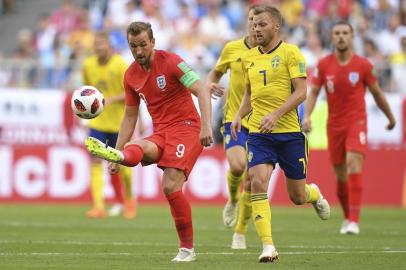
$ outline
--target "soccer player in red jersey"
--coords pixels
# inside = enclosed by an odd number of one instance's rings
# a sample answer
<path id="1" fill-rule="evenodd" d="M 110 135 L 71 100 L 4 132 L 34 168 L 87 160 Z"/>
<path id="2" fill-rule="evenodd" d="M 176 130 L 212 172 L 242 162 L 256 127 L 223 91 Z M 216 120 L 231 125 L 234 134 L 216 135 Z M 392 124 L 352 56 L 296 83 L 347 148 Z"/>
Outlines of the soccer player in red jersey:
<path id="1" fill-rule="evenodd" d="M 393 129 L 396 123 L 388 103 L 378 84 L 372 64 L 365 58 L 354 54 L 352 44 L 354 34 L 352 26 L 345 22 L 339 22 L 332 28 L 332 42 L 335 48 L 334 52 L 320 60 L 313 78 L 311 91 L 307 98 L 303 123 L 303 129 L 307 132 L 311 131 L 311 121 L 310 117 L 322 86 L 326 89 L 328 108 L 328 117 L 327 130 L 329 155 L 337 180 L 337 194 L 344 213 L 344 220 L 340 230 L 340 234 L 359 234 L 359 225 L 362 189 L 362 168 L 367 146 L 367 120 L 364 96 L 368 87 L 377 105 L 387 118 L 389 122 L 386 128 L 389 130 Z"/>
<path id="2" fill-rule="evenodd" d="M 124 79 L 126 107 L 115 149 L 106 145 L 94 138 L 88 137 L 86 141 L 87 148 L 93 155 L 110 161 L 109 167 L 110 173 L 117 173 L 119 168 L 118 164 L 134 167 L 141 162 L 145 165 L 155 163 L 164 171 L 162 184 L 164 193 L 169 203 L 172 215 L 180 241 L 180 247 L 177 255 L 172 261 L 184 262 L 196 260 L 193 245 L 193 233 L 191 208 L 182 191 L 183 186 L 204 146 L 209 146 L 213 141 L 211 122 L 211 105 L 209 92 L 205 91 L 203 85 L 198 76 L 178 55 L 165 51 L 154 49 L 155 41 L 150 23 L 134 22 L 127 27 L 127 37 L 129 46 L 135 60 L 126 71 Z M 130 142 L 136 123 L 141 99 L 145 102 L 152 118 L 154 130 L 153 135 L 143 139 Z M 191 93 L 197 96 L 201 114 L 200 118 L 193 102 Z"/>

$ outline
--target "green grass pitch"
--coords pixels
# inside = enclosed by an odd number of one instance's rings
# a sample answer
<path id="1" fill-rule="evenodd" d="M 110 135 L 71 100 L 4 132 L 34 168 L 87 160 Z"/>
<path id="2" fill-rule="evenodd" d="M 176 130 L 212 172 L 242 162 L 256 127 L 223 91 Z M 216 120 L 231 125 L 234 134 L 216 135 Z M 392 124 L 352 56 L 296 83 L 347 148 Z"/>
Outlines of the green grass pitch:
<path id="1" fill-rule="evenodd" d="M 406 210 L 390 208 L 364 208 L 362 213 L 361 234 L 357 236 L 337 234 L 341 223 L 341 211 L 337 208 L 333 208 L 331 219 L 327 221 L 320 221 L 311 207 L 272 207 L 273 232 L 274 240 L 281 259 L 277 262 L 270 264 L 258 264 L 257 258 L 261 250 L 261 246 L 251 221 L 247 238 L 248 250 L 234 251 L 229 248 L 232 230 L 223 227 L 221 217 L 222 207 L 193 206 L 193 211 L 197 260 L 190 263 L 175 263 L 170 261 L 177 254 L 177 237 L 167 205 L 141 205 L 136 219 L 130 221 L 117 217 L 100 220 L 90 220 L 85 218 L 84 214 L 87 208 L 83 206 L 17 205 L 2 204 L 0 208 L 0 269 L 164 269 L 186 269 L 191 270 L 210 269 L 298 269 L 302 270 L 311 269 L 406 269 Z"/>

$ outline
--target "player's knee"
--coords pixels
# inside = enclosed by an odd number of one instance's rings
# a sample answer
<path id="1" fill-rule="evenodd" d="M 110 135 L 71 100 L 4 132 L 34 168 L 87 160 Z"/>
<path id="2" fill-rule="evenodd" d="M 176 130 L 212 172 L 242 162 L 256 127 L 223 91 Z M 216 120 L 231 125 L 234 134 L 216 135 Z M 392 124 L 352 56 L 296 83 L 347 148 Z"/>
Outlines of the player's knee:
<path id="1" fill-rule="evenodd" d="M 259 178 L 258 177 L 254 177 L 252 178 L 251 179 L 251 188 L 252 192 L 259 193 L 265 193 L 267 192 L 267 188 L 266 183 Z"/>
<path id="2" fill-rule="evenodd" d="M 293 193 L 295 194 L 289 194 L 289 197 L 292 202 L 296 205 L 302 205 L 306 203 L 306 196 L 303 194 L 297 193 Z"/>
<path id="3" fill-rule="evenodd" d="M 246 165 L 244 161 L 243 161 L 235 160 L 237 161 L 230 162 L 230 171 L 234 176 L 239 177 L 243 175 L 245 171 Z"/>

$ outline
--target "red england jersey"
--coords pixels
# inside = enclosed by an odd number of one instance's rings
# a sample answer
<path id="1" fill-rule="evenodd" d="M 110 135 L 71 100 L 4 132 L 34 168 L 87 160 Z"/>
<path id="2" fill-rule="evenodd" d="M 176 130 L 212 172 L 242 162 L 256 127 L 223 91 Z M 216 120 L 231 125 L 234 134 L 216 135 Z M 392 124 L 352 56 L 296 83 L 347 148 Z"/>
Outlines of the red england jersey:
<path id="1" fill-rule="evenodd" d="M 182 59 L 178 55 L 162 50 L 156 50 L 150 71 L 146 71 L 135 61 L 130 65 L 125 74 L 124 79 L 126 105 L 131 106 L 138 106 L 140 102 L 140 98 L 144 100 L 153 122 L 154 131 L 158 131 L 164 128 L 172 126 L 183 122 L 192 125 L 200 125 L 200 118 L 192 99 L 191 93 L 181 82 L 187 76 L 184 76 L 190 69 Z"/>
<path id="2" fill-rule="evenodd" d="M 327 95 L 328 109 L 328 125 L 331 127 L 344 127 L 349 125 L 355 121 L 360 120 L 366 122 L 365 95 L 367 86 L 376 82 L 377 80 L 374 73 L 372 64 L 367 59 L 354 54 L 349 63 L 345 65 L 340 65 L 336 58 L 335 54 L 330 54 L 319 61 L 318 65 L 312 80 L 313 85 L 318 86 L 324 86 Z"/>

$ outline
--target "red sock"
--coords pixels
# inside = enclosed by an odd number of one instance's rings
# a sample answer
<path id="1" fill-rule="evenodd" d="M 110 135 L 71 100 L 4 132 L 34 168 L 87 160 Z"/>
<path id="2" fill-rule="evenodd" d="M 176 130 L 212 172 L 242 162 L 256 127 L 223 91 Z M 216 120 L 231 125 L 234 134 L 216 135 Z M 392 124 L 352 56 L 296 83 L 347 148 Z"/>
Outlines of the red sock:
<path id="1" fill-rule="evenodd" d="M 337 195 L 339 199 L 344 215 L 345 219 L 349 219 L 349 203 L 348 199 L 349 191 L 348 181 L 342 182 L 343 181 L 338 181 L 337 184 Z"/>
<path id="2" fill-rule="evenodd" d="M 122 152 L 124 156 L 124 158 L 122 162 L 120 163 L 122 164 L 129 167 L 133 167 L 137 165 L 142 160 L 144 153 L 142 148 L 141 147 L 141 146 L 135 144 L 131 144 L 131 145 L 126 146 Z"/>
<path id="3" fill-rule="evenodd" d="M 115 198 L 118 203 L 123 204 L 124 202 L 123 196 L 123 192 L 121 178 L 119 173 L 115 174 L 112 174 L 111 177 L 111 182 L 114 192 Z"/>
<path id="4" fill-rule="evenodd" d="M 348 180 L 349 182 L 349 220 L 358 223 L 359 221 L 360 212 L 361 208 L 362 186 L 362 174 L 360 173 L 349 174 Z"/>
<path id="5" fill-rule="evenodd" d="M 183 191 L 177 191 L 166 196 L 171 208 L 171 213 L 175 223 L 176 228 L 180 242 L 180 247 L 193 248 L 193 234 L 192 215 L 191 208 L 189 203 L 182 192 Z"/>

